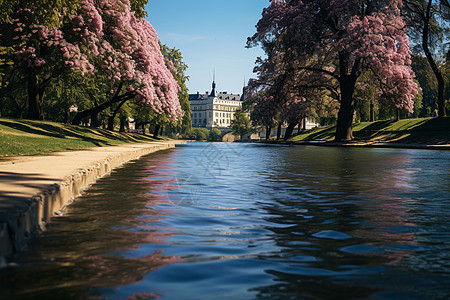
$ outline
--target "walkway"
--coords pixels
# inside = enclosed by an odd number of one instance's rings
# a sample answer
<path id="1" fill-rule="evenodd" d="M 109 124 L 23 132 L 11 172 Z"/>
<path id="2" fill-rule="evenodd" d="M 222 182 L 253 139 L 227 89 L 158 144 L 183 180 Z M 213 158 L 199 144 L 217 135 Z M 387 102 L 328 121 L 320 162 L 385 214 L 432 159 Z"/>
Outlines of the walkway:
<path id="1" fill-rule="evenodd" d="M 20 251 L 26 244 L 29 239 L 40 230 L 44 230 L 46 225 L 54 215 L 58 215 L 65 206 L 84 189 L 101 177 L 108 174 L 111 170 L 126 162 L 156 151 L 174 147 L 185 142 L 164 142 L 128 144 L 117 146 L 91 148 L 86 150 L 62 152 L 44 156 L 29 156 L 5 158 L 0 161 L 0 257 Z"/>

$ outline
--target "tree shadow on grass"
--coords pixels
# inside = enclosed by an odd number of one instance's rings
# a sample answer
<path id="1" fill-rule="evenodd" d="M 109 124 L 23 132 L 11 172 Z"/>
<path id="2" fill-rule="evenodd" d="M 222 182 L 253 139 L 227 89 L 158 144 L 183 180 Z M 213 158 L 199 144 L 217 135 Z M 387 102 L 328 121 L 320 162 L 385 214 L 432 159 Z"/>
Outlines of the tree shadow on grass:
<path id="1" fill-rule="evenodd" d="M 399 140 L 399 142 L 409 143 L 432 144 L 450 144 L 450 117 L 443 118 L 434 118 L 425 120 L 410 130 L 411 135 Z"/>
<path id="2" fill-rule="evenodd" d="M 9 122 L 1 120 L 0 121 L 0 125 L 2 125 L 10 128 L 29 133 L 33 134 L 42 135 L 59 138 L 63 138 L 66 136 L 61 132 L 57 132 L 59 131 L 54 130 L 54 128 L 50 129 L 45 129 L 40 126 L 41 125 L 35 124 L 28 124 L 25 122 Z M 42 130 L 37 129 L 32 127 L 40 127 Z M 55 127 L 57 126 L 53 126 L 51 127 Z"/>
<path id="3" fill-rule="evenodd" d="M 387 127 L 396 121 L 392 120 L 384 120 L 386 121 L 381 121 L 375 122 L 367 126 L 363 129 L 360 131 L 378 131 L 383 129 Z"/>
<path id="4" fill-rule="evenodd" d="M 117 133 L 102 129 L 94 129 L 85 127 L 71 126 L 63 127 L 65 126 L 58 126 L 46 123 L 43 123 L 26 120 L 14 121 L 0 120 L 1 125 L 24 132 L 34 134 L 56 138 L 75 138 L 84 141 L 90 142 L 97 146 L 112 145 L 113 140 L 124 142 L 134 142 L 151 141 L 154 140 L 147 136 L 134 135 Z"/>
<path id="5" fill-rule="evenodd" d="M 72 138 L 76 138 L 85 141 L 90 142 L 97 146 L 102 146 L 108 143 L 104 140 L 86 136 L 69 130 L 66 130 L 60 127 L 49 124 L 43 124 L 24 121 L 18 122 L 6 122 L 0 120 L 0 124 L 23 132 L 44 136 L 63 139 L 71 137 Z M 32 127 L 36 127 L 42 129 L 42 130 L 37 129 Z"/>
<path id="6" fill-rule="evenodd" d="M 405 122 L 397 124 L 395 120 L 379 121 L 369 125 L 360 130 L 353 132 L 356 141 L 373 141 L 390 142 L 410 144 L 446 144 L 450 143 L 450 118 L 431 118 L 418 121 L 419 122 Z M 395 128 L 390 130 L 389 128 Z"/>
<path id="7" fill-rule="evenodd" d="M 334 138 L 336 127 L 337 126 L 333 126 L 325 129 L 312 129 L 313 132 L 310 133 L 306 132 L 302 133 L 304 134 L 308 134 L 308 135 L 308 136 L 301 140 L 305 141 L 324 140 L 328 140 Z"/>

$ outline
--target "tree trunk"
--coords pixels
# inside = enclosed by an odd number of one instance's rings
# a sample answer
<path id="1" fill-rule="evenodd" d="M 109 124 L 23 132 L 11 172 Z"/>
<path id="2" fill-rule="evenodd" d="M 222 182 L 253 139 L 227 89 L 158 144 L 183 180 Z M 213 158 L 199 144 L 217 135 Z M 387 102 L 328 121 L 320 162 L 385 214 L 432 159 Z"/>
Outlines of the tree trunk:
<path id="1" fill-rule="evenodd" d="M 369 120 L 370 122 L 374 122 L 375 121 L 374 108 L 374 104 L 372 99 L 370 102 L 370 110 L 369 115 L 370 113 Z"/>
<path id="2" fill-rule="evenodd" d="M 99 112 L 98 112 L 91 114 L 91 122 L 90 127 L 96 128 L 100 127 L 99 114 Z"/>
<path id="3" fill-rule="evenodd" d="M 131 99 L 135 97 L 136 93 L 134 91 L 128 92 L 125 93 L 119 96 L 120 93 L 123 86 L 123 82 L 122 84 L 121 82 L 115 94 L 111 100 L 105 102 L 100 105 L 97 105 L 93 108 L 79 112 L 76 114 L 72 122 L 72 125 L 79 125 L 82 119 L 86 117 L 90 116 L 95 113 L 98 113 L 110 107 L 115 103 L 116 103 L 120 101 L 124 101 L 124 102 Z"/>
<path id="4" fill-rule="evenodd" d="M 145 135 L 146 133 L 146 129 L 145 125 L 147 124 L 143 123 L 142 124 L 142 134 Z"/>
<path id="5" fill-rule="evenodd" d="M 396 115 L 395 116 L 395 121 L 399 121 L 401 118 L 401 114 L 400 116 L 401 111 L 400 109 L 396 107 L 395 110 Z"/>
<path id="6" fill-rule="evenodd" d="M 282 124 L 280 124 L 282 123 L 278 124 L 277 129 L 277 139 L 278 141 L 281 137 L 281 130 Z"/>
<path id="7" fill-rule="evenodd" d="M 290 122 L 287 128 L 285 133 L 284 140 L 285 141 L 289 139 L 291 137 L 296 125 L 297 125 L 298 121 L 295 121 L 291 123 Z"/>
<path id="8" fill-rule="evenodd" d="M 111 131 L 115 130 L 114 129 L 114 122 L 115 118 L 118 113 L 120 109 L 125 103 L 128 99 L 124 100 L 115 108 L 115 109 L 112 115 L 108 119 L 108 125 L 107 129 Z"/>
<path id="9" fill-rule="evenodd" d="M 446 115 L 444 93 L 444 81 L 443 76 L 433 57 L 429 48 L 429 29 L 431 14 L 432 0 L 428 0 L 427 8 L 425 13 L 424 20 L 424 26 L 422 40 L 422 47 L 425 53 L 428 62 L 437 80 L 438 84 L 438 97 L 437 101 L 438 113 L 438 117 L 445 117 Z"/>
<path id="10" fill-rule="evenodd" d="M 69 109 L 67 109 L 66 111 L 65 109 L 64 120 L 64 124 L 68 124 L 69 123 L 70 113 Z"/>
<path id="11" fill-rule="evenodd" d="M 98 113 L 108 108 L 113 105 L 113 104 L 124 100 L 125 97 L 128 100 L 134 97 L 135 96 L 127 96 L 127 94 L 121 95 L 123 96 L 113 98 L 113 99 L 93 108 L 79 112 L 76 114 L 72 122 L 72 125 L 79 125 L 82 119 L 86 117 L 90 116 L 95 113 Z"/>
<path id="12" fill-rule="evenodd" d="M 17 117 L 15 118 L 22 119 L 24 111 L 27 105 L 27 101 L 26 101 L 21 104 L 11 95 L 9 93 L 8 97 L 13 104 L 14 102 L 14 104 L 17 109 L 17 113 L 15 114 L 13 114 Z M 0 101 L 2 104 L 4 103 Z"/>
<path id="13" fill-rule="evenodd" d="M 119 132 L 125 132 L 126 122 L 126 118 L 125 116 L 121 116 L 120 119 L 120 125 Z"/>
<path id="14" fill-rule="evenodd" d="M 77 113 L 74 117 L 72 121 L 72 125 L 80 125 L 82 119 L 91 116 L 100 112 L 110 106 L 111 105 L 112 105 L 111 101 L 110 101 L 103 103 L 103 104 L 90 109 L 85 110 Z"/>
<path id="15" fill-rule="evenodd" d="M 27 81 L 27 88 L 28 100 L 29 108 L 27 118 L 33 119 L 44 120 L 43 105 L 43 99 L 45 90 L 53 78 L 51 74 L 49 75 L 45 75 L 43 80 L 39 83 L 36 73 L 32 69 L 28 69 Z"/>
<path id="16" fill-rule="evenodd" d="M 114 121 L 115 117 L 113 116 L 109 116 L 108 119 L 107 130 L 112 131 L 114 130 Z"/>
<path id="17" fill-rule="evenodd" d="M 42 120 L 43 118 L 42 106 L 43 96 L 43 91 L 40 91 L 38 86 L 37 77 L 34 73 L 30 73 L 27 78 L 28 84 L 27 82 L 28 105 L 28 111 L 27 118 L 29 119 Z"/>
<path id="18" fill-rule="evenodd" d="M 354 111 L 355 109 L 355 101 L 353 97 L 354 89 L 356 78 L 350 76 L 346 76 L 347 78 L 342 79 L 340 84 L 341 88 L 341 103 L 340 108 L 338 113 L 338 117 L 336 129 L 335 141 L 339 142 L 344 141 L 348 141 L 353 139 L 352 128 Z"/>
<path id="19" fill-rule="evenodd" d="M 160 126 L 159 124 L 156 124 L 154 130 L 153 134 L 153 138 L 157 138 L 158 136 L 159 131 L 161 127 Z"/>
<path id="20" fill-rule="evenodd" d="M 271 132 L 271 126 L 266 126 L 266 140 L 270 140 Z"/>
<path id="21" fill-rule="evenodd" d="M 337 142 L 353 140 L 352 128 L 355 106 L 355 100 L 353 97 L 356 82 L 361 73 L 361 60 L 356 60 L 351 63 L 350 60 L 350 54 L 344 51 L 339 53 L 339 83 L 341 92 L 340 107 L 338 114 L 335 139 Z"/>
<path id="22" fill-rule="evenodd" d="M 307 130 L 306 129 L 307 118 L 305 116 L 302 120 L 302 124 L 303 130 Z"/>
<path id="23" fill-rule="evenodd" d="M 297 127 L 298 133 L 299 135 L 301 131 L 301 129 L 302 119 L 298 124 L 298 129 Z"/>

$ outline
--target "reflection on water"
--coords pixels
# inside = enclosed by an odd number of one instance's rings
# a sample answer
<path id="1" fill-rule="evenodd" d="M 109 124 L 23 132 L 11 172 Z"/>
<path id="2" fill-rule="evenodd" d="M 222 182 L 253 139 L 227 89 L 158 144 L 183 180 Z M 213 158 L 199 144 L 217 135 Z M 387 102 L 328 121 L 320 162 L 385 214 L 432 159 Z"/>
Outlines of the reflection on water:
<path id="1" fill-rule="evenodd" d="M 19 267 L 0 270 L 0 298 L 41 299 L 68 297 L 78 299 L 253 299 L 447 299 L 450 295 L 450 174 L 450 153 L 435 151 L 380 149 L 352 149 L 231 144 L 194 143 L 173 150 L 150 155 L 113 172 L 110 177 L 102 179 L 77 200 L 64 216 L 56 218 L 48 230 L 22 254 L 16 257 Z"/>

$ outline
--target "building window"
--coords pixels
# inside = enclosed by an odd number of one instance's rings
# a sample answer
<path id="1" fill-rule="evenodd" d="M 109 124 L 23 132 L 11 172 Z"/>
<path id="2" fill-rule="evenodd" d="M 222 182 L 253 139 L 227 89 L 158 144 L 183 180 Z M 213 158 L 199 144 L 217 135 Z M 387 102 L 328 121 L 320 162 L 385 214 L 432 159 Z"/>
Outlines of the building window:
<path id="1" fill-rule="evenodd" d="M 197 113 L 194 113 L 194 117 L 197 117 Z"/>
<path id="2" fill-rule="evenodd" d="M 212 112 L 209 112 L 209 117 L 212 118 Z"/>

